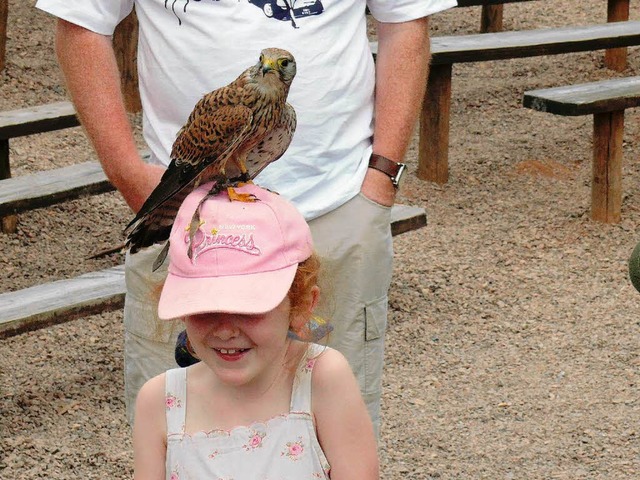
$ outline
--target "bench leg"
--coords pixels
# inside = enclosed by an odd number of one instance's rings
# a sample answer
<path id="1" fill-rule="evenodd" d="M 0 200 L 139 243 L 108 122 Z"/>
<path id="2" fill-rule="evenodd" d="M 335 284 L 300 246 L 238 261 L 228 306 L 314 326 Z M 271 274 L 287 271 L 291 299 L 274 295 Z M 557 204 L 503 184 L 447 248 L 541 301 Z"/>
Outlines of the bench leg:
<path id="1" fill-rule="evenodd" d="M 445 65 L 434 65 L 430 67 L 427 85 L 427 89 L 421 113 L 419 140 L 419 158 L 417 176 L 421 179 L 443 184 L 447 183 L 448 179 L 449 118 L 450 114 L 452 64 Z"/>
<path id="2" fill-rule="evenodd" d="M 503 27 L 503 4 L 499 4 L 495 5 L 482 5 L 480 33 L 493 33 L 502 31 Z"/>
<path id="3" fill-rule="evenodd" d="M 624 71 L 627 66 L 627 47 L 621 47 L 619 48 L 609 49 L 605 51 L 605 66 L 610 69 L 617 71 Z M 607 9 L 607 22 L 612 22 L 627 21 L 629 18 L 629 0 L 608 0 Z"/>
<path id="4" fill-rule="evenodd" d="M 9 158 L 9 139 L 0 139 L 0 179 L 11 178 Z M 15 233 L 17 230 L 17 215 L 10 215 L 5 217 L 0 217 L 0 228 L 3 233 Z"/>
<path id="5" fill-rule="evenodd" d="M 142 109 L 138 85 L 137 56 L 138 34 L 138 23 L 135 11 L 132 11 L 117 27 L 113 36 L 113 45 L 121 77 L 121 87 L 125 103 L 126 111 L 133 113 L 138 112 Z"/>
<path id="6" fill-rule="evenodd" d="M 608 223 L 619 223 L 621 216 L 621 177 L 622 151 L 624 124 L 624 110 L 608 113 L 594 114 L 593 159 L 592 186 L 592 208 L 591 215 L 593 220 Z"/>

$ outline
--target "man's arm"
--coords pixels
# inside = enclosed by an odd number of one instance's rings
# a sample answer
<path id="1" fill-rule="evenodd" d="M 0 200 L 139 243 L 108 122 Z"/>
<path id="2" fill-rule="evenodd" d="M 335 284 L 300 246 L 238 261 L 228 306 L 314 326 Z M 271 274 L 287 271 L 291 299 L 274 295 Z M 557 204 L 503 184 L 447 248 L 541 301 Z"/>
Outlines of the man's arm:
<path id="1" fill-rule="evenodd" d="M 120 86 L 120 78 L 112 45 L 111 37 L 99 34 L 63 20 L 58 20 L 56 40 L 56 50 L 59 62 L 65 77 L 66 84 L 82 124 L 96 151 L 105 173 L 111 182 L 120 192 L 132 210 L 137 212 L 153 189 L 157 185 L 164 170 L 162 167 L 147 164 L 143 162 L 136 147 L 131 126 L 127 117 Z"/>
<path id="2" fill-rule="evenodd" d="M 425 93 L 430 53 L 428 29 L 428 16 L 424 18 L 404 23 L 379 23 L 377 28 L 378 36 L 378 51 L 376 63 L 376 76 L 375 123 L 373 152 L 401 163 L 407 150 Z M 366 196 L 384 205 L 393 205 L 395 191 L 388 176 L 369 167 L 362 189 Z"/>

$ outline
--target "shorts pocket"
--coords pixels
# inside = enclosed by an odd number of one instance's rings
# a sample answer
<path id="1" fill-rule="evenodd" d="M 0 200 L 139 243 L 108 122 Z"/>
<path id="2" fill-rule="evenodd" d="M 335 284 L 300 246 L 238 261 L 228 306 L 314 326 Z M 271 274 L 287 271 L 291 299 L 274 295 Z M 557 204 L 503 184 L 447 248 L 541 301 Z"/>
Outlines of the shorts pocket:
<path id="1" fill-rule="evenodd" d="M 359 192 L 358 196 L 365 201 L 381 209 L 388 211 L 390 215 L 392 207 L 393 206 L 383 205 L 368 197 L 363 193 Z"/>
<path id="2" fill-rule="evenodd" d="M 382 370 L 384 362 L 384 350 L 385 332 L 387 324 L 387 295 L 366 305 L 364 310 L 365 314 L 364 371 L 365 388 L 363 393 L 366 395 L 377 394 L 381 393 L 381 384 Z"/>

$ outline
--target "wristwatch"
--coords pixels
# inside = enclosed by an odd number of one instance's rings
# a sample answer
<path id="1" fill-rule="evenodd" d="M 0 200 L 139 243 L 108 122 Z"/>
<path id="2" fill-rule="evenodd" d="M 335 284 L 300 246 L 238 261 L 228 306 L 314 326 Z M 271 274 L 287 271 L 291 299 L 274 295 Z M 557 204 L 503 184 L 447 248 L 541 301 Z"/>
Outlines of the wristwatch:
<path id="1" fill-rule="evenodd" d="M 394 187 L 398 189 L 405 173 L 406 165 L 403 163 L 396 162 L 385 157 L 374 153 L 371 155 L 368 166 L 384 173 L 389 176 Z"/>

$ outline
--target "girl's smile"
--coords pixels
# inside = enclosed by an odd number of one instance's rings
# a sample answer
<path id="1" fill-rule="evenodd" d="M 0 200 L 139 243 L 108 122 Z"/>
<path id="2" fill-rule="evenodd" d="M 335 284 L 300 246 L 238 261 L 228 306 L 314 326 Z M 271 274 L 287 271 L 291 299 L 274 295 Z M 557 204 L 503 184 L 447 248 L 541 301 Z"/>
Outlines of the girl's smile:
<path id="1" fill-rule="evenodd" d="M 218 349 L 214 348 L 214 350 L 223 360 L 233 362 L 237 361 L 243 358 L 244 354 L 251 349 L 221 349 L 223 348 Z"/>

